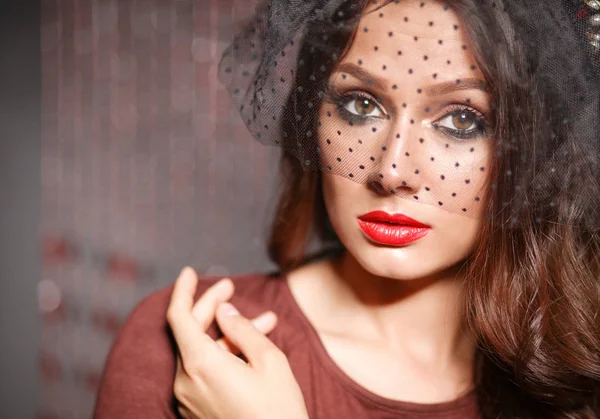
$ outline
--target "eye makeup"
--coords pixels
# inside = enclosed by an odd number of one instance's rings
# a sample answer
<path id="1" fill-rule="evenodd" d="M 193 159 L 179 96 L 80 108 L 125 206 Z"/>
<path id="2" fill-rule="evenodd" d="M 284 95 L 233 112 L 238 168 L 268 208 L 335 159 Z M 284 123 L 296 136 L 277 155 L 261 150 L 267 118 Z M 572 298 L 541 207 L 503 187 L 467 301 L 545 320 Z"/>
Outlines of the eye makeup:
<path id="1" fill-rule="evenodd" d="M 464 141 L 489 136 L 490 130 L 486 115 L 473 107 L 465 104 L 453 103 L 445 107 L 443 115 L 431 123 L 432 127 L 446 136 L 459 141 Z M 359 90 L 353 90 L 346 92 L 341 92 L 335 88 L 331 88 L 326 96 L 326 101 L 336 106 L 339 117 L 353 125 L 363 125 L 379 121 L 388 118 L 388 114 L 381 102 L 370 93 Z"/>
<path id="2" fill-rule="evenodd" d="M 490 135 L 490 129 L 488 120 L 484 114 L 471 106 L 456 103 L 450 105 L 444 111 L 444 115 L 431 124 L 435 129 L 452 138 L 458 140 L 469 140 L 477 138 L 486 137 Z M 467 127 L 460 127 L 456 125 L 468 123 Z M 447 125 L 442 124 L 445 121 Z M 453 128 L 448 125 L 454 125 Z"/>
<path id="3" fill-rule="evenodd" d="M 361 125 L 378 120 L 385 119 L 387 115 L 382 103 L 369 93 L 356 90 L 342 93 L 335 89 L 330 89 L 326 97 L 327 102 L 336 106 L 339 116 L 350 123 Z M 361 111 L 370 111 L 361 114 Z"/>

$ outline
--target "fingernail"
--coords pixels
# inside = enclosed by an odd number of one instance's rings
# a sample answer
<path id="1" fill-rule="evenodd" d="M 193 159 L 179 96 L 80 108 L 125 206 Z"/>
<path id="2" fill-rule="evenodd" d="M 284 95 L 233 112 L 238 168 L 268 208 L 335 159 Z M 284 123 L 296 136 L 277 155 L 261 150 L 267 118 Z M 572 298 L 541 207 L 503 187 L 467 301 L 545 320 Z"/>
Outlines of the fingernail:
<path id="1" fill-rule="evenodd" d="M 267 324 L 267 325 L 271 323 L 277 319 L 277 317 L 275 313 L 271 311 L 266 312 L 260 315 L 255 319 L 255 323 L 262 325 Z"/>
<path id="2" fill-rule="evenodd" d="M 219 288 L 223 288 L 227 286 L 232 282 L 231 279 L 227 278 L 222 278 L 224 279 L 219 280 L 217 285 Z"/>
<path id="3" fill-rule="evenodd" d="M 193 274 L 194 270 L 190 266 L 186 266 L 181 270 L 180 275 L 188 275 Z"/>
<path id="4" fill-rule="evenodd" d="M 225 297 L 225 294 L 229 294 L 231 289 L 233 285 L 232 281 L 228 279 L 224 279 L 220 280 L 215 284 L 213 286 L 219 295 Z"/>
<path id="5" fill-rule="evenodd" d="M 238 311 L 232 304 L 228 303 L 222 303 L 219 308 L 220 311 L 221 309 L 222 314 L 226 316 L 230 316 L 239 315 Z"/>

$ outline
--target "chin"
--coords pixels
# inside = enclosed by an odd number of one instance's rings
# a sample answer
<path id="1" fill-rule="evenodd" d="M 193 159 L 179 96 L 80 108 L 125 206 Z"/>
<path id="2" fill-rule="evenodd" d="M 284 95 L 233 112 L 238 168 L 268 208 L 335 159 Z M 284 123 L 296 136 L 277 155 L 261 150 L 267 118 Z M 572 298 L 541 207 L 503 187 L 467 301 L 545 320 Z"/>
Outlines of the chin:
<path id="1" fill-rule="evenodd" d="M 455 271 L 464 264 L 470 253 L 470 249 L 459 249 L 455 248 L 450 251 L 446 246 L 436 246 L 435 237 L 426 237 L 417 242 L 406 246 L 398 247 L 386 246 L 375 243 L 363 237 L 353 237 L 348 240 L 341 239 L 350 256 L 367 272 L 375 276 L 404 281 L 409 281 L 440 276 Z"/>

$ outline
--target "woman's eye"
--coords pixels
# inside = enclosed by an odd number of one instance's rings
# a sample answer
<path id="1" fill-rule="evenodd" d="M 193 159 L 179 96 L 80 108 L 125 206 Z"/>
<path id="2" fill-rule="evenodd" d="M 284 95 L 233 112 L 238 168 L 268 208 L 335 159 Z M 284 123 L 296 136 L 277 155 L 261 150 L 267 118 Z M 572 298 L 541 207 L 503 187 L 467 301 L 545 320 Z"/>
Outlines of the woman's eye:
<path id="1" fill-rule="evenodd" d="M 439 121 L 436 125 L 439 127 L 443 127 L 447 128 L 451 130 L 462 131 L 470 131 L 478 127 L 480 117 L 474 112 L 470 110 L 466 109 L 462 109 L 451 112 L 441 119 Z"/>
<path id="2" fill-rule="evenodd" d="M 490 133 L 484 116 L 476 111 L 469 108 L 462 107 L 452 110 L 433 124 L 434 128 L 457 139 L 466 140 L 482 137 L 487 137 Z"/>
<path id="3" fill-rule="evenodd" d="M 382 115 L 382 112 L 378 104 L 372 99 L 364 97 L 354 97 L 349 99 L 348 99 L 344 106 L 347 111 L 354 115 L 358 115 L 364 117 L 378 117 Z"/>

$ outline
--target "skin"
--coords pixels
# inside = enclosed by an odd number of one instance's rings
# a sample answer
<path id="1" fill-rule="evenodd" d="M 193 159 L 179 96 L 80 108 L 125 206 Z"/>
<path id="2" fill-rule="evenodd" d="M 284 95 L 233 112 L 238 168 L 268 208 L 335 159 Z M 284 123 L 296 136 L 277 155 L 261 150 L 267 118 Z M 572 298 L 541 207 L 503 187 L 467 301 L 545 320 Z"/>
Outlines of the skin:
<path id="1" fill-rule="evenodd" d="M 320 120 L 324 121 L 319 133 L 323 166 L 334 165 L 336 156 L 352 141 L 370 134 L 362 146 L 364 155 L 376 153 L 384 143 L 388 150 L 358 181 L 325 170 L 322 178 L 325 204 L 334 229 L 347 251 L 341 259 L 308 265 L 293 272 L 288 277 L 293 294 L 320 336 L 330 355 L 342 370 L 359 384 L 377 394 L 390 398 L 424 403 L 452 400 L 472 388 L 473 339 L 465 332 L 460 310 L 461 264 L 474 250 L 482 221 L 483 205 L 471 197 L 482 194 L 488 180 L 485 175 L 473 177 L 468 190 L 463 187 L 469 217 L 453 208 L 449 210 L 410 199 L 413 195 L 425 196 L 424 186 L 443 191 L 461 187 L 463 178 L 454 171 L 443 181 L 439 179 L 440 167 L 413 176 L 413 167 L 425 167 L 429 155 L 421 151 L 415 139 L 422 136 L 430 142 L 439 141 L 450 142 L 454 159 L 472 159 L 467 171 L 490 164 L 491 144 L 488 138 L 478 138 L 464 142 L 452 141 L 427 126 L 426 120 L 449 124 L 447 103 L 468 103 L 486 113 L 490 106 L 488 94 L 478 89 L 453 91 L 443 95 L 417 94 L 415 87 L 428 88 L 438 83 L 470 78 L 484 80 L 479 69 L 472 69 L 473 60 L 464 33 L 452 29 L 459 19 L 452 10 L 444 11 L 441 3 L 428 2 L 425 8 L 411 1 L 383 7 L 384 19 L 378 16 L 379 12 L 366 14 L 361 20 L 355 41 L 338 67 L 363 60 L 360 68 L 383 82 L 385 89 L 379 89 L 345 71 L 334 71 L 329 81 L 338 91 L 369 92 L 382 98 L 382 110 L 371 114 L 390 114 L 390 119 L 381 117 L 365 126 L 350 126 L 337 112 L 337 104 L 326 103 L 322 106 Z M 358 226 L 357 217 L 374 210 L 405 214 L 432 227 L 430 233 L 415 243 L 401 247 L 384 246 L 371 241 Z M 407 150 L 412 156 L 409 163 L 392 168 L 390 162 L 399 160 Z M 326 144 L 325 139 L 334 137 L 337 130 L 344 132 L 336 147 Z M 409 179 L 408 184 L 389 192 L 404 179 Z M 445 40 L 443 55 L 437 42 L 441 37 Z M 445 61 L 450 55 L 453 65 L 446 69 Z M 414 69 L 411 77 L 404 76 L 407 67 Z M 393 37 L 388 36 L 389 27 L 395 28 Z M 369 132 L 372 126 L 378 127 L 376 135 Z M 433 15 L 436 28 L 428 26 Z M 427 106 L 432 110 L 426 115 L 421 111 Z M 410 26 L 402 23 L 405 16 L 409 18 Z M 412 40 L 415 33 L 420 36 L 418 43 Z M 435 79 L 430 75 L 437 70 L 440 75 Z M 373 45 L 378 46 L 378 54 L 373 54 Z M 395 133 L 401 133 L 401 140 L 395 140 Z M 425 54 L 432 58 L 426 61 L 421 59 Z M 378 178 L 377 173 L 385 173 L 384 179 Z M 356 103 L 346 103 L 349 110 Z"/>
<path id="2" fill-rule="evenodd" d="M 233 305 L 227 303 L 234 291 L 234 284 L 228 279 L 223 279 L 212 286 L 194 303 L 194 295 L 199 280 L 193 269 L 186 267 L 181 272 L 174 286 L 166 318 L 177 343 L 179 352 L 173 392 L 178 402 L 177 411 L 185 419 L 278 419 L 283 417 L 291 419 L 308 419 L 304 398 L 285 356 L 264 334 L 269 332 L 276 325 L 275 313 L 267 312 L 250 321 L 239 314 Z M 207 327 L 216 320 L 228 343 L 224 345 L 224 340 L 213 341 L 206 333 Z M 247 363 L 233 354 L 244 353 Z"/>
<path id="3" fill-rule="evenodd" d="M 459 268 L 475 248 L 484 213 L 487 172 L 473 176 L 468 188 L 463 187 L 464 170 L 489 166 L 492 147 L 488 138 L 475 138 L 469 144 L 455 142 L 435 170 L 412 176 L 414 168 L 409 163 L 390 170 L 390 163 L 410 149 L 412 164 L 423 165 L 429 157 L 414 141 L 422 135 L 430 148 L 451 141 L 432 128 L 433 122 L 448 124 L 448 104 L 461 103 L 476 106 L 483 115 L 489 113 L 490 100 L 486 92 L 476 89 L 449 92 L 442 96 L 415 94 L 415 85 L 425 90 L 437 83 L 469 78 L 483 79 L 476 67 L 463 29 L 453 30 L 459 19 L 452 10 L 444 10 L 442 3 L 430 2 L 422 9 L 416 1 L 404 1 L 376 12 L 363 16 L 354 42 L 339 64 L 354 63 L 366 56 L 361 68 L 381 80 L 385 88 L 375 94 L 382 97 L 387 117 L 375 121 L 379 130 L 364 143 L 366 156 L 385 144 L 387 154 L 378 155 L 376 165 L 352 180 L 338 167 L 322 176 L 324 199 L 330 220 L 346 251 L 340 258 L 307 264 L 289 273 L 286 277 L 292 293 L 333 360 L 352 380 L 375 394 L 392 399 L 422 403 L 437 403 L 452 400 L 473 389 L 472 370 L 475 347 L 473 338 L 465 329 L 461 309 L 461 283 L 466 280 Z M 231 307 L 223 304 L 233 293 L 232 285 L 215 285 L 192 307 L 196 276 L 187 268 L 177 281 L 168 316 L 181 352 L 175 387 L 183 417 L 216 419 L 268 417 L 268 412 L 286 412 L 282 417 L 307 418 L 302 398 L 284 355 L 262 335 L 274 328 L 275 320 L 253 327 L 241 315 L 224 316 Z M 432 227 L 428 235 L 411 245 L 391 247 L 372 242 L 359 228 L 356 216 L 375 210 L 405 214 Z M 351 126 L 337 114 L 339 106 L 327 100 L 320 109 L 320 120 L 324 121 L 318 133 L 323 166 L 334 166 L 336 157 L 349 146 L 347 142 L 328 147 L 325 141 L 343 128 L 347 140 L 364 135 L 365 126 Z M 334 71 L 329 80 L 337 89 L 372 92 L 373 86 L 354 77 L 341 78 L 341 71 Z M 463 202 L 441 208 L 427 201 L 426 185 L 441 195 L 457 189 Z M 215 318 L 233 347 L 212 341 L 202 332 Z M 451 171 L 443 184 L 439 179 L 440 172 L 449 169 L 443 165 L 460 158 L 471 163 Z M 430 75 L 450 55 L 454 64 L 434 80 Z M 238 347 L 251 362 L 240 367 L 240 360 L 227 352 Z M 277 391 L 280 407 L 275 409 L 263 395 Z M 434 51 L 440 38 L 447 42 L 443 57 Z M 413 78 L 402 77 L 408 64 L 413 70 Z M 404 57 L 413 57 L 406 62 L 395 53 L 401 47 Z M 418 202 L 410 198 L 417 193 L 425 198 Z M 237 412 L 227 410 L 232 404 L 242 408 Z M 235 392 L 226 384 L 239 383 Z M 388 27 L 394 27 L 394 37 L 388 35 Z M 422 112 L 427 106 L 432 110 L 426 116 Z M 432 56 L 427 62 L 415 57 Z M 435 15 L 435 28 L 428 24 Z M 380 53 L 371 53 L 376 44 Z M 403 26 L 405 16 L 411 22 Z M 405 179 L 408 184 L 397 187 Z M 399 132 L 401 140 L 394 140 Z"/>

